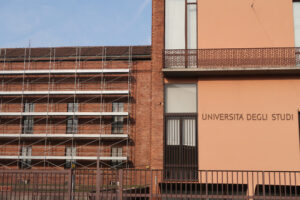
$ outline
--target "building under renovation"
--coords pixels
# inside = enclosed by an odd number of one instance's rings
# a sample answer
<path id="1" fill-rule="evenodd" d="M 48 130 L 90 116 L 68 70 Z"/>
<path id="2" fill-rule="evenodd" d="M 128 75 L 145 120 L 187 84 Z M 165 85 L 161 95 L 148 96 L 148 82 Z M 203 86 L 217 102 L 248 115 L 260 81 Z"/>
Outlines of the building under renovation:
<path id="1" fill-rule="evenodd" d="M 1 49 L 0 56 L 1 79 L 0 98 L 0 165 L 5 175 L 1 176 L 8 194 L 14 194 L 11 185 L 20 180 L 26 189 L 33 187 L 57 191 L 42 180 L 54 173 L 65 179 L 48 179 L 52 184 L 57 182 L 64 199 L 113 199 L 117 198 L 162 199 L 300 199 L 300 67 L 300 2 L 296 0 L 248 1 L 233 0 L 152 0 L 152 46 L 31 48 Z M 38 170 L 46 170 L 41 178 L 36 174 Z M 23 169 L 8 173 L 5 169 Z M 35 195 L 41 198 L 38 194 L 27 192 L 30 197 Z M 40 183 L 40 187 L 26 183 Z"/>
<path id="2" fill-rule="evenodd" d="M 135 143 L 141 144 L 143 134 L 136 134 L 142 131 L 142 126 L 136 116 L 140 114 L 149 112 L 143 102 L 147 94 L 147 84 L 143 84 L 144 80 L 138 80 L 143 74 L 147 74 L 146 70 L 150 70 L 150 46 L 136 46 L 134 47 L 88 47 L 1 49 L 1 89 L 0 93 L 1 99 L 1 129 L 0 161 L 2 168 L 38 169 L 45 168 L 69 168 L 73 165 L 77 168 L 96 167 L 98 159 L 100 167 L 132 167 L 135 159 Z"/>

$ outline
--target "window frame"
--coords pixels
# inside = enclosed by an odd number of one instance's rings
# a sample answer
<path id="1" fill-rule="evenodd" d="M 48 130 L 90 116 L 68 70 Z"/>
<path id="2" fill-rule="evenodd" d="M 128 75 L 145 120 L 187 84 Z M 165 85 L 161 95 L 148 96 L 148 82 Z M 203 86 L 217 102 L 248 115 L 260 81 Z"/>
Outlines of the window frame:
<path id="1" fill-rule="evenodd" d="M 184 18 L 185 26 L 184 24 L 185 30 L 185 50 L 189 49 L 188 48 L 188 6 L 192 5 L 196 5 L 196 50 L 198 47 L 198 0 L 195 0 L 195 2 L 189 2 L 189 0 L 184 0 L 185 2 L 185 6 L 184 10 L 185 14 L 185 20 Z M 166 0 L 164 0 L 164 33 L 164 49 L 166 49 L 166 34 L 165 36 L 166 30 Z"/>
<path id="2" fill-rule="evenodd" d="M 124 117 L 122 116 L 114 116 L 113 119 L 113 121 L 111 125 L 111 134 L 120 134 L 124 133 Z"/>
<path id="3" fill-rule="evenodd" d="M 22 119 L 22 134 L 33 134 L 34 128 L 34 116 L 23 116 Z M 23 112 L 34 112 L 35 105 L 34 103 L 26 102 L 23 105 Z"/>
<path id="4" fill-rule="evenodd" d="M 124 117 L 122 116 L 114 116 L 112 117 L 111 130 L 111 134 L 122 134 L 124 131 Z M 112 112 L 124 112 L 124 102 L 112 102 Z"/>
<path id="5" fill-rule="evenodd" d="M 66 134 L 76 134 L 78 131 L 78 124 L 79 120 L 78 117 L 74 116 L 68 116 L 66 120 Z M 67 112 L 78 112 L 79 108 L 79 103 L 77 102 L 68 102 L 67 105 Z"/>
<path id="6" fill-rule="evenodd" d="M 111 147 L 111 156 L 114 157 L 122 157 L 123 155 L 123 147 L 121 146 L 114 146 L 116 147 Z M 121 165 L 123 161 L 121 160 L 111 160 L 111 162 L 113 166 L 113 167 L 117 167 Z M 117 150 L 116 152 L 113 152 L 113 149 L 117 149 Z M 116 155 L 114 155 L 114 153 L 118 154 Z M 121 151 L 121 152 L 119 151 L 120 149 Z"/>
<path id="7" fill-rule="evenodd" d="M 124 112 L 124 102 L 112 102 L 112 112 Z M 116 107 L 116 111 L 115 109 Z"/>
<path id="8" fill-rule="evenodd" d="M 198 154 L 199 156 L 198 139 L 198 87 L 197 83 L 165 83 L 164 86 L 164 111 L 163 146 L 163 157 L 164 177 L 167 181 L 172 179 L 174 180 L 183 179 L 193 181 L 198 179 L 197 171 L 199 167 L 199 161 Z M 192 113 L 166 113 L 166 101 L 167 97 L 166 90 L 167 87 L 173 84 L 183 84 L 181 85 L 187 84 L 191 85 L 191 84 L 195 85 L 196 93 L 195 97 L 196 99 L 196 112 Z M 167 145 L 167 120 L 170 118 L 180 118 L 180 141 L 179 145 Z M 183 145 L 183 120 L 186 119 L 191 119 L 191 118 L 195 119 L 195 146 Z M 174 159 L 172 160 L 171 156 L 166 155 L 170 152 L 174 154 L 178 153 L 180 157 L 173 155 Z M 185 155 L 191 155 L 188 153 L 194 153 L 188 158 L 186 158 Z M 176 162 L 182 162 L 177 164 Z"/>
<path id="9" fill-rule="evenodd" d="M 183 123 L 184 125 L 184 120 L 188 119 L 192 119 L 195 120 L 195 131 L 196 129 L 195 138 L 195 146 L 191 146 L 194 147 L 195 147 L 198 145 L 197 142 L 197 132 L 198 124 L 197 122 L 198 118 L 197 113 L 178 113 L 172 114 L 174 113 L 167 113 L 169 114 L 165 114 L 165 136 L 166 140 L 165 141 L 165 145 L 172 146 L 190 146 L 188 145 L 183 144 L 184 138 L 184 128 Z M 179 134 L 179 145 L 168 145 L 167 136 L 167 123 L 169 119 L 177 119 L 180 121 L 179 126 L 180 133 Z"/>
<path id="10" fill-rule="evenodd" d="M 32 146 L 30 146 L 22 145 L 20 151 L 20 156 L 25 156 L 29 157 L 30 156 L 31 158 L 32 154 Z M 26 158 L 24 159 L 20 159 L 19 167 L 22 169 L 31 169 L 31 165 L 32 159 L 30 158 Z M 24 151 L 25 149 L 25 153 Z"/>

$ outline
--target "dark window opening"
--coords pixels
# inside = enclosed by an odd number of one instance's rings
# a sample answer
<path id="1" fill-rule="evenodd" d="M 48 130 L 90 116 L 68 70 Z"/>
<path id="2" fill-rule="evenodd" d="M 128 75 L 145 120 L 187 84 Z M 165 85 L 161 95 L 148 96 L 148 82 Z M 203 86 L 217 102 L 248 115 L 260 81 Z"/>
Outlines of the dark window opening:
<path id="1" fill-rule="evenodd" d="M 190 114 L 180 115 L 167 115 L 165 121 L 165 147 L 164 154 L 165 160 L 164 177 L 167 179 L 179 179 L 192 180 L 197 179 L 198 164 L 197 135 L 197 118 L 196 114 Z"/>

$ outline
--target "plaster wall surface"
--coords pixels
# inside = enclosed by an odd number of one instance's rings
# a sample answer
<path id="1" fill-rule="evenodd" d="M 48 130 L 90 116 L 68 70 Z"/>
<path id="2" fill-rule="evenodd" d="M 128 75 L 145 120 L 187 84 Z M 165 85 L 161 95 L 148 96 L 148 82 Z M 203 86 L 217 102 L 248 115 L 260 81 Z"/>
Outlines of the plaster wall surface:
<path id="1" fill-rule="evenodd" d="M 242 0 L 200 0 L 198 3 L 198 48 L 248 48 L 271 47 L 294 47 L 294 34 L 293 11 L 293 7 L 292 0 Z"/>
<path id="2" fill-rule="evenodd" d="M 299 131 L 298 112 L 300 108 L 300 78 L 270 78 L 260 79 L 219 79 L 215 80 L 209 79 L 198 79 L 198 109 L 199 119 L 198 123 L 199 157 L 199 169 L 247 170 L 300 170 Z M 232 120 L 225 118 L 224 114 L 243 114 L 243 120 L 237 118 Z M 208 119 L 206 114 L 219 114 L 223 114 L 223 118 L 219 115 L 219 119 Z M 281 118 L 276 116 L 274 119 L 274 114 L 281 114 Z M 261 120 L 257 118 L 261 118 L 263 114 L 265 119 Z M 286 118 L 286 113 L 290 116 Z"/>

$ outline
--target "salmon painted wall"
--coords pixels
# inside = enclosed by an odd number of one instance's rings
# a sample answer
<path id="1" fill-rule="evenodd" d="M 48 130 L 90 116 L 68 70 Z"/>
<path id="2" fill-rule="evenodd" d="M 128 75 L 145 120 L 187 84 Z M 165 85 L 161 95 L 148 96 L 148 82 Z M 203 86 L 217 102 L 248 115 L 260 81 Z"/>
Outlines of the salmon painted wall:
<path id="1" fill-rule="evenodd" d="M 300 170 L 300 154 L 299 141 L 298 110 L 300 110 L 300 79 L 281 79 L 231 80 L 222 79 L 214 80 L 208 80 L 198 79 L 198 102 L 199 122 L 198 126 L 199 144 L 199 169 L 208 169 L 261 170 Z M 293 119 L 287 120 L 272 120 L 272 114 L 287 114 L 293 115 Z M 243 114 L 244 120 L 232 120 L 227 116 L 225 121 L 225 114 Z M 205 118 L 206 114 L 223 114 L 222 120 L 218 119 Z M 253 120 L 260 118 L 258 114 L 264 114 L 264 120 Z M 247 119 L 247 114 L 251 114 L 251 118 Z"/>
<path id="2" fill-rule="evenodd" d="M 244 48 L 267 47 L 293 47 L 294 45 L 293 9 L 292 0 L 212 0 L 198 0 L 198 48 Z"/>

